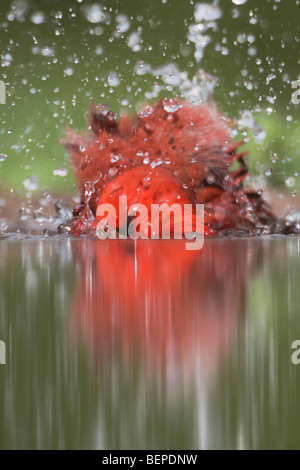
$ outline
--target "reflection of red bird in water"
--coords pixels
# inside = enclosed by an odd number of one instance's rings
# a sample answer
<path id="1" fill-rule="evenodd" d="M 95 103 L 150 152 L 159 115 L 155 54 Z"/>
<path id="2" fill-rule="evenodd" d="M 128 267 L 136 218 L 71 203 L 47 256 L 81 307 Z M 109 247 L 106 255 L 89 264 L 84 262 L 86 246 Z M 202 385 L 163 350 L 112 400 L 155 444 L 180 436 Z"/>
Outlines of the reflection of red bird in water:
<path id="1" fill-rule="evenodd" d="M 73 233 L 79 234 L 91 226 L 90 220 L 95 217 L 97 206 L 103 203 L 111 203 L 118 212 L 119 196 L 127 196 L 129 206 L 136 203 L 142 203 L 149 209 L 152 203 L 183 204 L 204 204 L 205 235 L 215 236 L 220 230 L 228 228 L 238 229 L 243 228 L 253 232 L 274 218 L 264 201 L 258 193 L 244 189 L 243 184 L 247 171 L 243 153 L 238 150 L 240 143 L 233 143 L 230 137 L 230 123 L 217 110 L 213 104 L 204 104 L 193 106 L 187 103 L 170 99 L 158 101 L 154 106 L 145 106 L 137 117 L 122 116 L 118 122 L 115 115 L 104 106 L 92 108 L 91 124 L 92 135 L 87 137 L 79 136 L 68 129 L 68 141 L 63 143 L 70 151 L 78 183 L 81 191 L 83 204 L 77 214 L 79 216 L 73 227 Z M 235 162 L 238 167 L 234 171 L 230 169 Z"/>
<path id="2" fill-rule="evenodd" d="M 79 244 L 74 243 L 74 251 L 80 267 L 79 281 L 72 307 L 72 338 L 84 337 L 93 352 L 94 359 L 112 359 L 120 354 L 124 361 L 139 357 L 148 366 L 184 368 L 191 371 L 197 362 L 204 360 L 206 370 L 213 371 L 234 339 L 237 318 L 246 299 L 247 279 L 262 256 L 258 252 L 259 246 L 251 240 L 236 240 L 234 244 L 229 240 L 219 240 L 206 243 L 204 249 L 198 252 L 185 251 L 185 242 L 179 240 L 139 241 L 95 241 L 85 240 Z"/>

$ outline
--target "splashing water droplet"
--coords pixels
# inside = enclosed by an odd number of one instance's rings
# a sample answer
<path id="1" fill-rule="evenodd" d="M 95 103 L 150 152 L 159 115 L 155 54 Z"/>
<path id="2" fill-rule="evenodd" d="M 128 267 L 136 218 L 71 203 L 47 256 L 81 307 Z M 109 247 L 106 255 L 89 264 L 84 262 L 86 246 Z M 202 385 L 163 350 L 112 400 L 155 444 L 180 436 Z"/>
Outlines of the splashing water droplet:
<path id="1" fill-rule="evenodd" d="M 188 34 L 187 36 L 188 40 L 195 44 L 195 51 L 194 56 L 197 62 L 200 62 L 203 57 L 206 46 L 210 43 L 212 39 L 206 32 L 210 29 L 216 29 L 216 20 L 222 17 L 222 10 L 216 5 L 205 3 L 197 3 L 194 8 L 194 15 L 196 23 L 189 26 Z"/>
<path id="2" fill-rule="evenodd" d="M 195 19 L 198 23 L 205 21 L 213 21 L 217 19 L 221 18 L 222 14 L 221 10 L 217 5 L 205 3 L 199 3 L 195 5 L 195 9 L 194 13 Z"/>
<path id="3" fill-rule="evenodd" d="M 70 225 L 64 224 L 60 224 L 57 228 L 59 234 L 66 234 L 70 233 L 72 229 Z"/>
<path id="4" fill-rule="evenodd" d="M 85 19 L 89 22 L 93 24 L 100 23 L 105 21 L 108 19 L 108 15 L 105 13 L 100 5 L 95 3 L 96 4 L 85 5 L 81 7 L 81 10 Z"/>
<path id="5" fill-rule="evenodd" d="M 74 72 L 73 68 L 69 67 L 68 67 L 64 70 L 64 74 L 67 76 L 70 76 L 74 74 Z"/>
<path id="6" fill-rule="evenodd" d="M 27 191 L 34 191 L 38 189 L 39 185 L 39 181 L 37 177 L 35 176 L 31 177 L 30 177 L 24 180 L 23 183 L 24 186 Z"/>
<path id="7" fill-rule="evenodd" d="M 109 86 L 113 87 L 117 87 L 120 83 L 120 80 L 115 72 L 113 72 L 108 75 L 108 82 Z"/>
<path id="8" fill-rule="evenodd" d="M 35 210 L 33 213 L 33 218 L 38 222 L 42 222 L 48 219 L 44 216 L 44 215 L 41 208 L 39 210 Z"/>
<path id="9" fill-rule="evenodd" d="M 300 211 L 294 210 L 292 210 L 287 214 L 285 218 L 287 222 L 295 222 L 299 224 L 300 224 Z"/>
<path id="10" fill-rule="evenodd" d="M 53 175 L 55 176 L 59 176 L 63 177 L 67 175 L 68 174 L 68 170 L 65 168 L 58 168 L 53 171 Z"/>
<path id="11" fill-rule="evenodd" d="M 285 183 L 287 187 L 293 187 L 295 184 L 295 178 L 293 177 L 289 177 L 285 179 Z"/>
<path id="12" fill-rule="evenodd" d="M 143 185 L 144 189 L 148 189 L 150 186 L 150 180 L 151 180 L 150 176 L 148 176 L 144 178 L 143 181 Z"/>
<path id="13" fill-rule="evenodd" d="M 41 11 L 35 11 L 31 16 L 31 20 L 34 24 L 38 25 L 44 23 L 45 23 L 46 19 L 46 15 Z"/>
<path id="14" fill-rule="evenodd" d="M 14 18 L 21 22 L 25 21 L 25 16 L 29 10 L 30 8 L 30 3 L 26 0 L 14 0 L 11 4 L 11 12 L 10 10 L 11 19 L 13 20 Z"/>
<path id="15" fill-rule="evenodd" d="M 4 54 L 1 58 L 1 63 L 2 67 L 8 67 L 10 66 L 12 61 L 13 61 L 13 58 L 11 54 L 8 53 Z"/>
<path id="16" fill-rule="evenodd" d="M 186 99 L 193 104 L 197 105 L 198 104 L 207 101 L 212 97 L 214 88 L 217 82 L 217 78 L 209 74 L 202 69 L 198 69 L 191 81 L 186 77 L 180 87 L 181 91 Z"/>
<path id="17" fill-rule="evenodd" d="M 140 32 L 136 31 L 130 34 L 127 42 L 128 46 L 133 52 L 137 52 L 141 50 L 141 39 Z"/>
<path id="18" fill-rule="evenodd" d="M 52 196 L 50 194 L 46 193 L 45 192 L 42 198 L 41 198 L 39 202 L 42 205 L 40 206 L 45 206 L 49 205 L 52 200 Z"/>
<path id="19" fill-rule="evenodd" d="M 276 78 L 276 75 L 273 73 L 269 74 L 266 78 L 266 83 L 267 85 L 271 82 L 270 81 Z"/>
<path id="20" fill-rule="evenodd" d="M 112 154 L 110 158 L 110 160 L 113 164 L 114 163 L 121 159 L 123 157 L 120 155 L 116 154 Z"/>
<path id="21" fill-rule="evenodd" d="M 18 215 L 21 220 L 27 220 L 30 216 L 30 212 L 29 208 L 23 207 L 18 211 Z"/>
<path id="22" fill-rule="evenodd" d="M 123 33 L 129 30 L 131 24 L 128 18 L 125 14 L 120 14 L 116 16 L 117 27 L 117 31 L 120 33 Z"/>
<path id="23" fill-rule="evenodd" d="M 250 129 L 253 135 L 256 142 L 258 143 L 262 143 L 266 137 L 266 132 L 257 122 L 254 118 L 250 110 L 245 110 L 240 112 L 240 117 L 237 122 L 239 127 L 245 128 L 243 127 L 245 127 Z"/>
<path id="24" fill-rule="evenodd" d="M 170 113 L 174 113 L 175 112 L 179 109 L 179 105 L 176 99 L 172 98 L 171 99 L 167 99 L 163 100 L 163 106 L 165 110 L 166 111 Z"/>
<path id="25" fill-rule="evenodd" d="M 144 118 L 142 117 L 147 117 L 152 114 L 153 110 L 152 106 L 148 105 L 144 107 L 138 114 L 139 117 Z"/>
<path id="26" fill-rule="evenodd" d="M 41 55 L 47 57 L 55 56 L 54 55 L 54 48 L 46 45 L 47 46 L 44 46 L 41 50 Z"/>
<path id="27" fill-rule="evenodd" d="M 116 167 L 110 167 L 108 171 L 109 175 L 111 176 L 115 176 L 117 174 L 118 170 Z"/>
<path id="28" fill-rule="evenodd" d="M 100 55 L 103 54 L 103 49 L 101 45 L 97 45 L 95 49 L 95 53 L 96 55 Z"/>
<path id="29" fill-rule="evenodd" d="M 143 61 L 141 59 L 140 62 L 139 60 L 134 68 L 135 73 L 138 75 L 143 75 L 147 73 L 151 72 L 151 66 Z"/>
<path id="30" fill-rule="evenodd" d="M 182 82 L 182 77 L 180 71 L 176 65 L 172 63 L 165 65 L 154 70 L 153 73 L 154 76 L 161 76 L 164 83 L 168 85 L 175 86 L 179 86 Z"/>
<path id="31" fill-rule="evenodd" d="M 2 234 L 7 231 L 8 227 L 8 225 L 5 219 L 0 219 L 0 233 Z"/>

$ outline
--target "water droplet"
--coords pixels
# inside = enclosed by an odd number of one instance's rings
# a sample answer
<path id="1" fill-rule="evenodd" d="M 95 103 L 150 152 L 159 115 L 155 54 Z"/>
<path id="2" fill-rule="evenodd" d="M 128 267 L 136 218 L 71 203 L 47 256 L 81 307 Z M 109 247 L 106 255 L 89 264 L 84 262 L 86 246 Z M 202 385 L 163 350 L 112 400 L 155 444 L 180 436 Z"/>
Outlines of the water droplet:
<path id="1" fill-rule="evenodd" d="M 181 91 L 187 100 L 193 104 L 197 105 L 202 102 L 207 101 L 211 98 L 215 86 L 217 82 L 217 78 L 213 76 L 201 69 L 198 69 L 191 81 L 186 77 L 182 75 L 183 79 L 182 85 L 180 87 Z"/>
<path id="2" fill-rule="evenodd" d="M 153 75 L 156 76 L 161 76 L 164 83 L 168 85 L 175 86 L 179 86 L 182 82 L 182 77 L 180 71 L 176 65 L 172 63 L 171 63 L 158 68 L 154 70 L 153 71 Z"/>
<path id="3" fill-rule="evenodd" d="M 210 184 L 214 184 L 215 182 L 215 177 L 213 175 L 209 175 L 207 178 L 207 183 Z"/>
<path id="4" fill-rule="evenodd" d="M 121 159 L 123 157 L 120 155 L 116 154 L 112 154 L 110 158 L 110 160 L 113 164 L 114 163 Z"/>
<path id="5" fill-rule="evenodd" d="M 118 170 L 118 168 L 114 167 L 110 167 L 108 171 L 108 172 L 110 176 L 115 176 L 117 174 Z"/>
<path id="6" fill-rule="evenodd" d="M 285 220 L 290 223 L 300 223 L 300 211 L 293 209 L 295 210 L 292 210 L 286 215 Z"/>
<path id="7" fill-rule="evenodd" d="M 108 15 L 103 11 L 102 7 L 98 4 L 94 3 L 94 4 L 85 5 L 81 7 L 81 10 L 85 19 L 89 22 L 93 24 L 104 22 L 108 19 Z"/>
<path id="8" fill-rule="evenodd" d="M 242 5 L 246 3 L 248 1 L 246 0 L 232 0 L 232 4 L 233 3 L 236 5 Z"/>
<path id="9" fill-rule="evenodd" d="M 23 183 L 24 186 L 27 191 L 34 191 L 38 189 L 39 183 L 38 178 L 35 176 L 31 177 L 30 177 L 24 180 Z"/>
<path id="10" fill-rule="evenodd" d="M 141 37 L 140 32 L 136 31 L 134 32 L 133 32 L 129 35 L 127 43 L 129 48 L 134 52 L 140 51 L 141 49 Z"/>
<path id="11" fill-rule="evenodd" d="M 35 11 L 31 16 L 31 21 L 35 24 L 39 25 L 40 24 L 45 23 L 46 19 L 46 15 L 41 11 Z"/>
<path id="12" fill-rule="evenodd" d="M 155 168 L 157 166 L 161 165 L 163 162 L 161 158 L 159 158 L 157 159 L 150 164 L 151 168 Z"/>
<path id="13" fill-rule="evenodd" d="M 130 22 L 128 18 L 125 14 L 119 14 L 116 16 L 117 28 L 117 32 L 122 33 L 127 32 L 130 27 Z"/>
<path id="14" fill-rule="evenodd" d="M 144 178 L 143 181 L 143 185 L 144 189 L 148 189 L 150 186 L 150 178 L 151 180 L 150 176 L 148 176 Z"/>
<path id="15" fill-rule="evenodd" d="M 269 74 L 266 78 L 266 83 L 267 85 L 271 82 L 270 81 L 276 78 L 276 75 L 273 73 Z"/>
<path id="16" fill-rule="evenodd" d="M 45 206 L 49 205 L 49 204 L 52 200 L 52 196 L 49 194 L 48 193 L 44 193 L 43 197 L 39 200 L 39 202 L 41 206 Z"/>
<path id="17" fill-rule="evenodd" d="M 1 63 L 2 67 L 9 67 L 11 63 L 13 60 L 13 58 L 11 54 L 9 53 L 4 54 L 1 58 Z"/>
<path id="18" fill-rule="evenodd" d="M 45 46 L 41 49 L 41 55 L 47 57 L 53 56 L 54 54 L 54 48 L 47 45 Z"/>
<path id="19" fill-rule="evenodd" d="M 153 110 L 152 106 L 148 105 L 143 108 L 142 109 L 138 114 L 139 117 L 144 118 L 142 117 L 147 117 L 152 114 Z"/>
<path id="20" fill-rule="evenodd" d="M 114 72 L 113 72 L 108 75 L 108 82 L 109 86 L 116 87 L 120 84 L 120 80 L 116 73 Z"/>
<path id="21" fill-rule="evenodd" d="M 8 229 L 8 225 L 6 221 L 4 220 L 6 219 L 0 219 L 0 233 L 2 234 Z"/>
<path id="22" fill-rule="evenodd" d="M 235 138 L 238 134 L 238 130 L 236 128 L 232 127 L 229 130 L 229 134 L 231 138 Z"/>
<path id="23" fill-rule="evenodd" d="M 222 12 L 220 8 L 217 5 L 205 3 L 197 3 L 195 6 L 194 16 L 196 21 L 200 23 L 204 21 L 213 21 L 222 17 Z"/>
<path id="24" fill-rule="evenodd" d="M 63 234 L 70 233 L 72 229 L 72 226 L 67 224 L 60 224 L 57 228 L 59 234 Z"/>
<path id="25" fill-rule="evenodd" d="M 197 62 L 200 62 L 203 57 L 206 46 L 211 42 L 212 38 L 207 34 L 206 34 L 209 29 L 216 29 L 217 27 L 215 20 L 219 19 L 222 15 L 222 10 L 216 5 L 205 3 L 197 3 L 194 8 L 194 15 L 196 24 L 191 24 L 188 29 L 188 33 L 187 37 L 189 41 L 195 44 L 195 49 L 194 56 Z"/>
<path id="26" fill-rule="evenodd" d="M 256 47 L 251 46 L 251 47 L 248 48 L 248 54 L 250 57 L 254 57 L 257 53 L 257 51 Z"/>
<path id="27" fill-rule="evenodd" d="M 30 9 L 30 5 L 28 1 L 26 0 L 14 0 L 11 4 L 10 18 L 7 18 L 12 21 L 14 19 L 18 20 L 18 21 L 22 22 L 25 20 L 25 16 L 29 10 Z"/>
<path id="28" fill-rule="evenodd" d="M 100 55 L 103 54 L 103 49 L 101 45 L 97 45 L 95 49 L 95 53 L 96 55 Z"/>
<path id="29" fill-rule="evenodd" d="M 135 73 L 138 75 L 143 75 L 150 72 L 151 70 L 151 66 L 143 61 L 144 60 L 139 60 L 141 61 L 138 61 L 134 68 Z"/>
<path id="30" fill-rule="evenodd" d="M 172 98 L 171 99 L 167 99 L 163 100 L 163 106 L 166 112 L 167 111 L 169 113 L 173 113 L 177 111 L 179 109 L 179 105 L 176 99 Z"/>
<path id="31" fill-rule="evenodd" d="M 65 168 L 58 168 L 53 171 L 53 175 L 55 176 L 59 176 L 63 177 L 67 175 L 68 174 L 68 170 Z"/>
<path id="32" fill-rule="evenodd" d="M 41 222 L 45 221 L 46 220 L 47 220 L 43 213 L 41 209 L 37 210 L 36 209 L 33 213 L 33 217 L 36 221 Z"/>
<path id="33" fill-rule="evenodd" d="M 65 76 L 70 76 L 74 74 L 74 71 L 72 67 L 67 67 L 64 71 Z"/>
<path id="34" fill-rule="evenodd" d="M 237 120 L 239 127 L 245 127 L 250 129 L 253 135 L 256 142 L 261 144 L 264 140 L 266 136 L 266 132 L 257 122 L 254 118 L 250 110 L 245 110 L 240 112 L 240 117 L 238 121 Z M 246 136 L 247 134 L 247 129 L 246 131 Z"/>
<path id="35" fill-rule="evenodd" d="M 237 39 L 240 44 L 241 44 L 245 43 L 247 38 L 245 33 L 240 33 L 239 35 L 238 33 Z"/>
<path id="36" fill-rule="evenodd" d="M 295 184 L 295 178 L 293 177 L 289 177 L 285 179 L 285 183 L 287 187 L 293 187 Z"/>
<path id="37" fill-rule="evenodd" d="M 102 35 L 104 31 L 104 28 L 101 26 L 96 26 L 95 29 L 95 35 L 98 36 Z"/>
<path id="38" fill-rule="evenodd" d="M 55 11 L 55 17 L 57 20 L 61 20 L 63 17 L 63 13 L 61 11 L 57 11 L 56 13 Z"/>
<path id="39" fill-rule="evenodd" d="M 18 215 L 21 220 L 27 220 L 30 216 L 30 209 L 25 207 L 23 207 L 18 211 Z"/>

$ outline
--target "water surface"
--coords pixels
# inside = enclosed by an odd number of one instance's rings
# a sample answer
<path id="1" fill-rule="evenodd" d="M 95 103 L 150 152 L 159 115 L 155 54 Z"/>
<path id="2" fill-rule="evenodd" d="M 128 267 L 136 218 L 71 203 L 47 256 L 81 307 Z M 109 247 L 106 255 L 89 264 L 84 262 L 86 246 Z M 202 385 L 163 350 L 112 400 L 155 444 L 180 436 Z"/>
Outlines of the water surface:
<path id="1" fill-rule="evenodd" d="M 55 239 L 2 240 L 0 246 L 0 339 L 6 343 L 6 364 L 0 366 L 0 449 L 70 449 L 74 448 L 125 449 L 300 448 L 298 425 L 300 418 L 300 367 L 292 363 L 292 342 L 300 337 L 300 269 L 300 237 L 266 237 L 251 239 L 230 239 L 208 240 L 200 252 L 186 251 L 183 241 L 110 241 Z"/>

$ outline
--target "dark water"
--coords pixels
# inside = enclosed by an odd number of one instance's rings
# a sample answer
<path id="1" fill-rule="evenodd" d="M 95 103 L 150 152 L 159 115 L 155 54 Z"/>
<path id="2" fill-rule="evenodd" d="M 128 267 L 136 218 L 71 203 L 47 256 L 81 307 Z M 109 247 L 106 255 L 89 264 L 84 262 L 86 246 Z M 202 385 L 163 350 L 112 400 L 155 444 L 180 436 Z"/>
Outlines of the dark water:
<path id="1" fill-rule="evenodd" d="M 46 240 L 0 241 L 0 339 L 6 343 L 6 364 L 0 365 L 0 449 L 25 448 L 178 449 L 227 448 L 300 448 L 299 426 L 300 418 L 300 367 L 292 363 L 292 342 L 300 337 L 300 238 L 268 238 L 229 240 L 207 240 L 200 252 L 185 251 L 183 241 L 138 241 Z"/>

